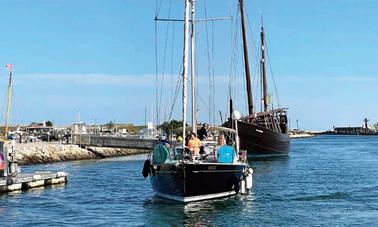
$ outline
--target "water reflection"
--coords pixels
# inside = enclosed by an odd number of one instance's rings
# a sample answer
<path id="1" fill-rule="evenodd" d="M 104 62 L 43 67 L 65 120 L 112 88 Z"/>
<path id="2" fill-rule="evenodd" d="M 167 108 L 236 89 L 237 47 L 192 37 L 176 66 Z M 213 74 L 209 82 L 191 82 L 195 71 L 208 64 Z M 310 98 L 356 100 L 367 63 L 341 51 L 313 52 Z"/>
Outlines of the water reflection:
<path id="1" fill-rule="evenodd" d="M 209 200 L 184 204 L 168 200 L 155 196 L 145 201 L 144 207 L 147 219 L 147 225 L 165 225 L 168 223 L 171 225 L 201 226 L 208 226 L 217 223 L 227 224 L 226 223 L 232 224 L 232 220 L 229 219 L 231 214 L 239 215 L 243 213 L 249 213 L 254 211 L 253 204 L 253 193 L 244 196 L 240 195 L 214 200 Z M 227 213 L 228 219 L 220 222 L 224 213 Z"/>

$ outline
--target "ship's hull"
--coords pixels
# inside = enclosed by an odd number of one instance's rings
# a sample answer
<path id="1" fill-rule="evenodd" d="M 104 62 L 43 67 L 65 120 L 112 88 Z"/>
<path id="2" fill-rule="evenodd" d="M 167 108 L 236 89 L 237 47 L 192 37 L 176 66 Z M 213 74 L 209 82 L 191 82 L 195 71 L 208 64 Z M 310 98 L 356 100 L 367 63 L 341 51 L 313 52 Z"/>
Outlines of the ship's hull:
<path id="1" fill-rule="evenodd" d="M 153 189 L 158 196 L 182 202 L 190 202 L 209 199 L 219 198 L 236 194 L 239 190 L 239 183 L 243 176 L 243 173 L 248 166 L 247 164 L 231 164 L 209 163 L 183 163 L 179 165 L 171 164 L 163 164 L 155 166 L 150 176 L 150 179 Z"/>
<path id="2" fill-rule="evenodd" d="M 278 133 L 266 128 L 256 124 L 252 124 L 244 121 L 238 121 L 238 133 L 240 141 L 240 149 L 248 151 L 248 155 L 286 155 L 289 153 L 290 145 L 290 138 L 288 133 Z M 231 123 L 226 121 L 225 126 L 227 127 L 231 127 Z"/>

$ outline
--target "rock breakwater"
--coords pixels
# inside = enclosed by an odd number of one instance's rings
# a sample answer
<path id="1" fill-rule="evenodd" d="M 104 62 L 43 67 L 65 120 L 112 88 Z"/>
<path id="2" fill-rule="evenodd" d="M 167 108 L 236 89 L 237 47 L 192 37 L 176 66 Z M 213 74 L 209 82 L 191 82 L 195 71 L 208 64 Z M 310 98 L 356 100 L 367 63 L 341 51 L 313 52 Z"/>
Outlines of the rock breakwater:
<path id="1" fill-rule="evenodd" d="M 121 148 L 99 147 L 80 147 L 77 145 L 68 145 L 57 143 L 28 143 L 26 144 L 16 144 L 14 147 L 17 161 L 21 165 L 39 164 L 46 163 L 68 161 L 80 160 L 89 159 L 95 159 L 113 157 L 131 155 L 140 154 L 149 152 L 149 150 L 143 149 Z"/>

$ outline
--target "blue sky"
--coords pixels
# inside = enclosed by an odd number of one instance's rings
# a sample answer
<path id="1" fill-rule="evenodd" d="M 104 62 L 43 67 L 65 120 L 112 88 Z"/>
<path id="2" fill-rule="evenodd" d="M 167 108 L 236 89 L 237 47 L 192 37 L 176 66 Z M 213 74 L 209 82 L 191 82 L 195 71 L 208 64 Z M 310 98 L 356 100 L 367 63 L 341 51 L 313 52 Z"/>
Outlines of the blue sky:
<path id="1" fill-rule="evenodd" d="M 32 121 L 52 120 L 57 124 L 68 124 L 76 120 L 80 110 L 82 120 L 89 122 L 107 122 L 111 120 L 140 124 L 144 123 L 144 112 L 147 107 L 149 120 L 155 101 L 155 32 L 154 28 L 155 0 L 72 1 L 68 0 L 1 0 L 0 17 L 1 26 L 0 51 L 0 94 L 4 101 L 0 102 L 0 114 L 4 115 L 7 75 L 4 65 L 12 62 L 14 66 L 14 90 L 11 123 L 28 123 Z M 269 54 L 282 106 L 288 107 L 291 120 L 299 119 L 300 128 L 308 129 L 328 129 L 335 125 L 361 125 L 365 116 L 374 122 L 378 122 L 378 107 L 376 103 L 378 79 L 378 25 L 378 3 L 373 0 L 332 0 L 304 1 L 246 0 L 246 9 L 252 33 L 250 33 L 251 63 L 254 73 L 257 56 L 256 49 L 261 14 L 263 14 Z M 165 72 L 162 90 L 162 116 L 169 112 L 172 96 L 180 66 L 182 46 L 182 23 L 158 23 L 158 37 L 159 73 Z M 214 35 L 214 55 L 211 59 L 215 74 L 215 109 L 225 114 L 227 107 L 228 84 L 230 72 L 232 39 L 231 24 L 237 24 L 236 20 L 208 24 L 209 36 Z M 205 23 L 198 24 L 198 70 L 200 95 L 205 104 L 208 97 L 208 67 Z M 204 17 L 204 4 L 206 3 L 208 17 L 218 17 L 236 13 L 236 0 L 198 0 L 198 17 Z M 240 46 L 238 40 L 236 74 L 237 108 L 245 114 L 245 103 Z M 183 1 L 163 0 L 160 17 L 167 17 L 171 1 L 171 17 L 181 18 Z M 201 121 L 207 121 L 209 109 L 200 101 L 199 112 Z M 174 118 L 179 117 L 179 108 L 176 104 Z M 163 54 L 167 38 L 167 53 Z M 163 68 L 164 54 L 166 62 Z"/>

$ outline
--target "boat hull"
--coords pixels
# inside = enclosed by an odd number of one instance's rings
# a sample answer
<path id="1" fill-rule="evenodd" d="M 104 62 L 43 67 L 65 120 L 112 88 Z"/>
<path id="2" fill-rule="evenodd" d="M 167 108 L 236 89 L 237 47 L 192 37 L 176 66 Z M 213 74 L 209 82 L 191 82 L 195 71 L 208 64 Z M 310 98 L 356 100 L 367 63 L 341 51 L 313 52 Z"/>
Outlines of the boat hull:
<path id="1" fill-rule="evenodd" d="M 153 189 L 158 196 L 182 202 L 190 202 L 202 200 L 218 198 L 228 196 L 235 194 L 239 191 L 239 184 L 245 170 L 249 166 L 246 164 L 231 164 L 209 163 L 183 163 L 177 166 L 173 164 L 165 164 L 154 166 L 154 170 L 150 177 L 151 184 Z"/>
<path id="2" fill-rule="evenodd" d="M 238 133 L 240 141 L 240 149 L 248 151 L 248 155 L 288 155 L 290 147 L 290 137 L 288 133 L 278 133 L 261 126 L 242 121 L 238 121 Z M 231 128 L 231 122 L 226 122 L 225 126 Z"/>

